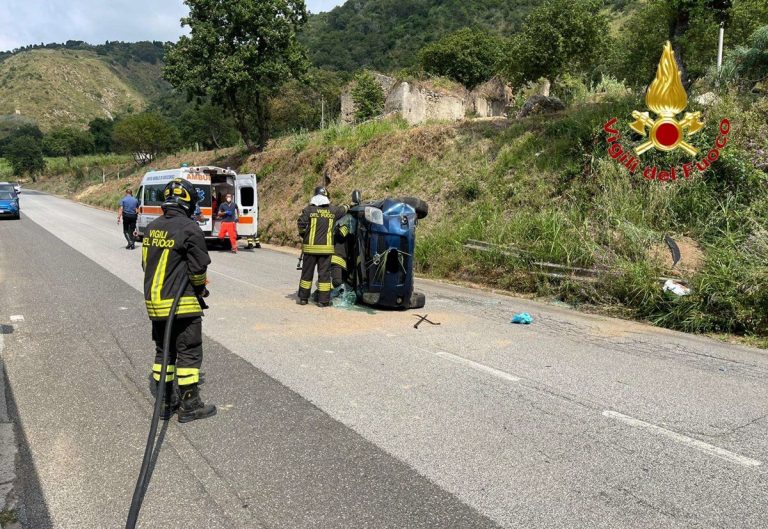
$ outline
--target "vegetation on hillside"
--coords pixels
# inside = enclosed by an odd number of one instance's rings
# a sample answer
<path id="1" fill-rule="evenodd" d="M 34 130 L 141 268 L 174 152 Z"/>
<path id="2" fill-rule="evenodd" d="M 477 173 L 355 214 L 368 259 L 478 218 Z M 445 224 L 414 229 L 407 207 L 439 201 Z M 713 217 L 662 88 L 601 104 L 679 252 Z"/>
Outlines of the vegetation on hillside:
<path id="1" fill-rule="evenodd" d="M 147 104 L 147 97 L 140 93 L 93 51 L 49 50 L 35 50 L 11 56 L 0 64 L 0 116 L 20 114 L 33 119 L 44 130 L 49 130 L 57 126 L 84 126 L 95 117 L 114 117 L 120 114 L 143 109 Z"/>

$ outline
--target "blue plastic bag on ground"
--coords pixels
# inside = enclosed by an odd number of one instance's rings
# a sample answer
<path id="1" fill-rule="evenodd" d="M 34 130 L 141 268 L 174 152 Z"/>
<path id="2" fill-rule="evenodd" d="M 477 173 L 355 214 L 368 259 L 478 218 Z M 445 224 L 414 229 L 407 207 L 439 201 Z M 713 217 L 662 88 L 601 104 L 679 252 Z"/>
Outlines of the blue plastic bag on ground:
<path id="1" fill-rule="evenodd" d="M 519 324 L 523 324 L 527 325 L 533 323 L 533 318 L 527 313 L 521 313 L 519 314 L 515 314 L 510 323 Z"/>

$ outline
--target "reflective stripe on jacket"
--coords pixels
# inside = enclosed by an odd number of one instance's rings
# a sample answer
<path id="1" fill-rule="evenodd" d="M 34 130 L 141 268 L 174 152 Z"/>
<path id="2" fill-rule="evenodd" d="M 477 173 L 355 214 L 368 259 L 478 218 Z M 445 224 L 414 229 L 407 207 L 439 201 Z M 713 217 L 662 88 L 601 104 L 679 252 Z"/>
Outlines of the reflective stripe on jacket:
<path id="1" fill-rule="evenodd" d="M 176 313 L 177 317 L 190 317 L 202 315 L 202 310 L 197 298 L 196 292 L 202 292 L 206 284 L 207 268 L 211 261 L 208 254 L 203 233 L 196 222 L 188 218 L 184 212 L 175 207 L 168 207 L 165 214 L 152 222 L 146 227 L 142 248 L 142 264 L 144 271 L 144 285 L 145 301 L 149 317 L 153 320 L 165 319 L 169 316 L 172 302 L 185 274 L 189 277 L 189 283 L 181 298 Z"/>
<path id="2" fill-rule="evenodd" d="M 346 206 L 320 206 L 308 205 L 303 211 L 297 222 L 299 234 L 303 239 L 303 253 L 317 255 L 334 255 L 334 237 L 333 233 L 335 222 L 346 214 L 348 209 Z"/>

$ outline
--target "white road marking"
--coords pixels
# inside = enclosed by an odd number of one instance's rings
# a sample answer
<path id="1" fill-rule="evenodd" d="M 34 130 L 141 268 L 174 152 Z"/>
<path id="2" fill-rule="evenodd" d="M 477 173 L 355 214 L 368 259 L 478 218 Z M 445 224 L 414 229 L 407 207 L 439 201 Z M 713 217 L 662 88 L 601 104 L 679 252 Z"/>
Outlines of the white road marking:
<path id="1" fill-rule="evenodd" d="M 247 281 L 242 280 L 237 278 L 217 271 L 209 270 L 209 274 L 218 275 L 224 277 L 233 281 L 238 282 L 269 293 L 275 294 L 278 292 L 271 289 L 263 287 Z"/>
<path id="2" fill-rule="evenodd" d="M 486 373 L 511 382 L 516 382 L 520 380 L 518 377 L 505 372 L 467 359 L 447 352 L 436 352 L 436 356 L 440 357 L 458 364 L 464 365 L 478 371 Z"/>
<path id="3" fill-rule="evenodd" d="M 762 464 L 762 462 L 748 457 L 743 456 L 704 442 L 644 421 L 612 411 L 607 410 L 602 413 L 606 417 L 616 419 L 635 427 L 644 429 L 656 434 L 663 436 L 689 447 L 720 458 L 730 462 L 746 466 L 754 467 Z"/>
<path id="4" fill-rule="evenodd" d="M 24 321 L 24 316 L 22 315 L 11 315 L 10 317 L 10 321 L 13 323 L 25 322 Z"/>

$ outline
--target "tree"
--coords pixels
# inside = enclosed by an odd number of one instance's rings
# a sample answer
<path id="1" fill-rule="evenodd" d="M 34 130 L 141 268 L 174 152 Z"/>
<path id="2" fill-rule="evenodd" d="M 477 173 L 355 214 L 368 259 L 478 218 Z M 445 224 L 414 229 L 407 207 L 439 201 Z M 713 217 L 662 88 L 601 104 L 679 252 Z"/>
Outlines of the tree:
<path id="1" fill-rule="evenodd" d="M 326 124 L 332 121 L 340 114 L 340 99 L 343 88 L 351 79 L 351 75 L 326 70 L 316 69 L 309 72 L 306 82 L 295 80 L 291 81 L 284 85 L 279 94 L 270 100 L 270 114 L 272 118 L 272 128 L 276 134 L 282 134 L 303 129 L 308 130 L 318 129 L 321 125 L 324 116 Z"/>
<path id="2" fill-rule="evenodd" d="M 653 79 L 664 42 L 668 40 L 672 42 L 679 68 L 683 73 L 683 83 L 687 86 L 695 79 L 705 74 L 710 67 L 716 63 L 719 28 L 721 22 L 725 23 L 725 46 L 729 47 L 747 44 L 750 34 L 759 27 L 768 23 L 768 4 L 763 0 L 650 0 L 637 10 L 623 25 L 618 38 L 612 45 L 613 56 L 609 61 L 608 69 L 613 75 L 634 85 L 646 85 Z"/>
<path id="3" fill-rule="evenodd" d="M 178 122 L 178 126 L 186 144 L 199 144 L 205 149 L 218 149 L 235 145 L 239 138 L 233 119 L 226 111 L 217 105 L 207 103 L 202 105 L 190 106 L 183 112 Z"/>
<path id="4" fill-rule="evenodd" d="M 69 127 L 62 127 L 53 130 L 43 138 L 42 145 L 44 153 L 48 156 L 62 156 L 66 157 L 67 165 L 71 164 L 71 157 L 94 152 L 94 140 L 90 133 L 85 131 Z"/>
<path id="5" fill-rule="evenodd" d="M 40 142 L 33 137 L 25 135 L 14 138 L 5 149 L 5 157 L 11 165 L 14 175 L 21 176 L 27 174 L 32 177 L 33 182 L 37 181 L 35 176 L 43 172 L 45 168 L 45 162 Z"/>
<path id="6" fill-rule="evenodd" d="M 600 11 L 603 3 L 599 0 L 586 0 L 575 2 L 571 0 L 552 0 L 542 4 L 531 13 L 525 21 L 521 32 L 512 38 L 505 74 L 515 83 L 535 81 L 543 77 L 551 82 L 557 75 L 565 73 L 578 74 L 587 71 L 596 64 L 601 54 L 605 52 L 608 32 L 608 21 Z"/>
<path id="7" fill-rule="evenodd" d="M 155 113 L 148 112 L 130 116 L 118 122 L 115 126 L 113 132 L 113 141 L 117 152 L 132 153 L 137 163 L 147 163 L 155 159 L 159 154 L 173 151 L 179 145 L 179 138 L 178 133 L 165 118 Z"/>
<path id="8" fill-rule="evenodd" d="M 359 121 L 364 121 L 380 115 L 384 108 L 385 100 L 384 91 L 374 76 L 370 71 L 366 70 L 355 76 L 355 85 L 352 91 L 352 97 L 355 108 L 355 118 Z"/>
<path id="9" fill-rule="evenodd" d="M 257 148 L 264 149 L 269 137 L 269 98 L 277 93 L 282 85 L 290 79 L 302 77 L 307 68 L 306 54 L 296 39 L 296 32 L 306 23 L 307 15 L 305 0 L 184 0 L 191 10 L 189 16 L 182 19 L 182 25 L 191 27 L 190 35 L 181 37 L 177 44 L 171 46 L 166 55 L 165 78 L 176 87 L 185 91 L 191 96 L 209 96 L 213 102 L 222 106 L 233 116 L 238 130 L 247 148 L 254 151 L 254 128 Z"/>
<path id="10" fill-rule="evenodd" d="M 419 59 L 422 69 L 429 74 L 448 77 L 462 84 L 470 90 L 476 86 L 490 79 L 498 72 L 499 64 L 503 56 L 505 45 L 504 39 L 487 31 L 465 28 L 449 35 L 426 47 L 419 53 Z"/>
<path id="11" fill-rule="evenodd" d="M 26 123 L 19 123 L 13 120 L 8 121 L 4 121 L 0 122 L 0 156 L 2 156 L 7 146 L 17 137 L 28 136 L 32 138 L 39 143 L 43 139 L 43 134 L 37 125 Z"/>
<path id="12" fill-rule="evenodd" d="M 112 152 L 112 133 L 116 121 L 102 118 L 94 118 L 89 124 L 89 131 L 93 138 L 95 151 L 99 153 L 107 153 Z"/>

